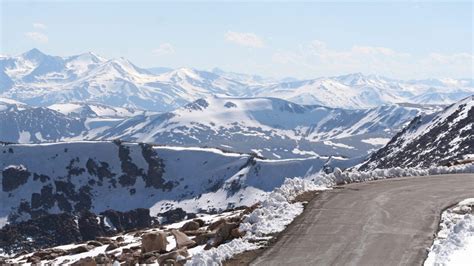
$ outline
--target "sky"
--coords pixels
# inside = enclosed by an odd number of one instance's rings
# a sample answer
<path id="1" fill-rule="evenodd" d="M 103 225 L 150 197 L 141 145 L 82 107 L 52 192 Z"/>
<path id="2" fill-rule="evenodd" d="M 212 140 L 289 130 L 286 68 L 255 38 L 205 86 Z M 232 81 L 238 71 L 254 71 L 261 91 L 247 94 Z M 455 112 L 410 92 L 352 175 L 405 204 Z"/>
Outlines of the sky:
<path id="1" fill-rule="evenodd" d="M 266 1 L 252 2 L 214 1 L 208 2 L 114 1 L 15 1 L 0 0 L 0 54 L 17 55 L 35 47 L 48 54 L 66 56 L 91 51 L 107 58 L 125 57 L 140 67 L 190 67 L 206 70 L 216 67 L 229 71 L 261 75 L 278 78 L 286 77 L 307 78 L 338 75 L 357 72 L 404 79 L 445 78 L 473 78 L 473 2 L 382 1 L 374 2 L 286 2 Z"/>

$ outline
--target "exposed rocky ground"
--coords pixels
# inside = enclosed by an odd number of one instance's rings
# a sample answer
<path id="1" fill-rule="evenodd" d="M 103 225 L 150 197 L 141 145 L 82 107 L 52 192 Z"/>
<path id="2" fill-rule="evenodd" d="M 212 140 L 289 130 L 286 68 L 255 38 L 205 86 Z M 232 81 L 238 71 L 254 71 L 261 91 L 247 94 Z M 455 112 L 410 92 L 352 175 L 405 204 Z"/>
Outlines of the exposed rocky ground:
<path id="1" fill-rule="evenodd" d="M 206 215 L 180 222 L 167 225 L 160 225 L 156 223 L 152 225 L 148 225 L 146 229 L 137 229 L 138 225 L 132 225 L 133 229 L 111 236 L 111 231 L 107 232 L 110 236 L 98 235 L 93 237 L 92 233 L 104 228 L 98 224 L 91 221 L 97 218 L 92 216 L 87 217 L 89 221 L 88 228 L 84 228 L 83 222 L 79 218 L 79 227 L 88 231 L 83 232 L 90 234 L 85 236 L 81 230 L 72 231 L 76 239 L 67 239 L 68 243 L 74 242 L 79 244 L 72 244 L 54 247 L 40 248 L 30 252 L 25 250 L 12 257 L 6 257 L 0 258 L 3 263 L 44 263 L 82 265 L 110 264 L 114 262 L 124 263 L 128 265 L 140 264 L 183 265 L 193 253 L 219 246 L 223 243 L 243 236 L 243 232 L 239 231 L 239 226 L 245 216 L 252 212 L 258 205 L 216 215 Z M 100 217 L 101 222 L 110 216 Z M 65 233 L 66 227 L 61 232 Z"/>

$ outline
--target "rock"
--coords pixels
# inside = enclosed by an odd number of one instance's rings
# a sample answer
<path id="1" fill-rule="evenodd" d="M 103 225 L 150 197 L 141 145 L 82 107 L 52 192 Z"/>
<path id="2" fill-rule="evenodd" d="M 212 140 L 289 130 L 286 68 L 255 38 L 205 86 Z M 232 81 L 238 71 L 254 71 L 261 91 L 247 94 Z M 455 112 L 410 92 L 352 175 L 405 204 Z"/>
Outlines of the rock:
<path id="1" fill-rule="evenodd" d="M 96 266 L 97 264 L 95 260 L 91 257 L 87 257 L 79 260 L 74 263 L 73 263 L 70 265 L 77 266 Z"/>
<path id="2" fill-rule="evenodd" d="M 95 240 L 90 240 L 92 241 L 88 241 L 87 244 L 88 245 L 96 247 L 104 245 L 100 242 Z"/>
<path id="3" fill-rule="evenodd" d="M 93 213 L 89 211 L 83 211 L 80 216 L 78 220 L 79 231 L 80 231 L 83 240 L 87 241 L 88 240 L 93 240 L 97 238 L 99 236 L 104 236 L 107 234 L 105 232 L 98 221 L 98 216 Z"/>
<path id="4" fill-rule="evenodd" d="M 139 258 L 139 264 L 152 264 L 156 263 L 157 260 L 160 254 L 156 252 L 149 252 L 147 253 L 141 254 Z"/>
<path id="5" fill-rule="evenodd" d="M 216 247 L 221 244 L 228 240 L 232 239 L 231 231 L 236 228 L 238 228 L 239 224 L 237 223 L 223 222 L 218 228 L 216 234 L 216 238 L 215 236 L 213 246 Z"/>
<path id="6" fill-rule="evenodd" d="M 166 247 L 168 243 L 166 238 L 166 234 L 164 232 L 160 231 L 161 232 L 155 232 L 145 233 L 142 237 L 142 253 L 146 253 L 151 251 L 166 252 Z"/>
<path id="7" fill-rule="evenodd" d="M 203 234 L 208 233 L 208 231 L 202 228 L 200 228 L 200 229 L 192 231 L 186 231 L 182 232 L 189 236 L 195 236 Z"/>
<path id="8" fill-rule="evenodd" d="M 138 208 L 133 210 L 123 212 L 112 210 L 107 210 L 101 213 L 100 213 L 105 220 L 106 217 L 119 232 L 131 230 L 135 229 L 139 229 L 151 227 L 152 223 L 152 219 L 149 212 L 149 209 L 142 208 Z"/>
<path id="9" fill-rule="evenodd" d="M 41 262 L 41 258 L 40 258 L 36 256 L 32 256 L 28 258 L 27 261 L 28 263 L 35 264 L 39 264 Z"/>
<path id="10" fill-rule="evenodd" d="M 94 258 L 95 262 L 99 265 L 111 264 L 112 262 L 112 261 L 107 255 L 103 254 L 100 254 L 98 255 Z"/>
<path id="11" fill-rule="evenodd" d="M 42 260 L 51 260 L 56 258 L 57 257 L 62 256 L 68 254 L 68 252 L 64 250 L 60 249 L 44 249 L 46 250 L 41 250 L 34 253 L 33 256 L 40 258 Z"/>
<path id="12" fill-rule="evenodd" d="M 180 229 L 180 231 L 191 231 L 198 230 L 200 227 L 199 223 L 195 221 L 188 221 L 190 222 L 186 222 Z"/>
<path id="13" fill-rule="evenodd" d="M 194 240 L 198 246 L 199 245 L 207 244 L 210 239 L 214 237 L 215 237 L 216 234 L 212 232 L 209 232 L 205 233 L 198 235 L 194 238 Z"/>
<path id="14" fill-rule="evenodd" d="M 164 218 L 166 224 L 169 224 L 181 221 L 185 219 L 187 215 L 187 214 L 183 209 L 179 208 L 171 210 L 170 210 L 160 214 L 158 215 Z"/>
<path id="15" fill-rule="evenodd" d="M 105 250 L 106 251 L 110 251 L 118 248 L 120 246 L 116 243 L 112 242 L 112 244 L 111 242 Z"/>
<path id="16" fill-rule="evenodd" d="M 110 244 L 114 242 L 114 240 L 110 238 L 104 237 L 96 237 L 96 241 L 97 241 L 103 244 Z"/>
<path id="17" fill-rule="evenodd" d="M 176 262 L 179 262 L 178 259 L 183 258 L 188 258 L 189 256 L 189 252 L 188 254 L 187 248 L 183 247 L 185 248 L 178 249 L 174 251 L 164 254 L 160 255 L 158 259 L 159 264 L 162 265 L 167 265 L 168 261 L 169 260 L 173 261 L 173 264 L 168 264 L 171 265 L 177 265 Z"/>
<path id="18" fill-rule="evenodd" d="M 199 225 L 199 227 L 203 227 L 205 225 L 205 221 L 201 219 L 197 218 L 198 219 L 194 219 L 193 221 L 198 223 Z"/>
<path id="19" fill-rule="evenodd" d="M 187 235 L 182 232 L 175 229 L 173 229 L 172 231 L 171 229 L 171 234 L 175 237 L 176 243 L 177 248 L 180 249 L 184 247 L 191 247 L 195 246 L 196 242 L 190 239 Z"/>
<path id="20" fill-rule="evenodd" d="M 245 234 L 245 233 L 240 231 L 238 227 L 237 228 L 233 228 L 231 231 L 231 236 L 234 238 L 240 238 L 244 236 Z"/>
<path id="21" fill-rule="evenodd" d="M 119 242 L 123 242 L 124 240 L 125 239 L 121 236 L 120 236 L 116 238 L 116 241 Z"/>
<path id="22" fill-rule="evenodd" d="M 221 219 L 219 220 L 214 222 L 209 225 L 208 228 L 210 231 L 214 231 L 216 229 L 222 224 L 226 222 L 226 220 L 225 219 Z"/>
<path id="23" fill-rule="evenodd" d="M 67 250 L 67 252 L 71 255 L 87 252 L 91 250 L 94 246 L 85 245 L 81 245 L 74 248 Z"/>

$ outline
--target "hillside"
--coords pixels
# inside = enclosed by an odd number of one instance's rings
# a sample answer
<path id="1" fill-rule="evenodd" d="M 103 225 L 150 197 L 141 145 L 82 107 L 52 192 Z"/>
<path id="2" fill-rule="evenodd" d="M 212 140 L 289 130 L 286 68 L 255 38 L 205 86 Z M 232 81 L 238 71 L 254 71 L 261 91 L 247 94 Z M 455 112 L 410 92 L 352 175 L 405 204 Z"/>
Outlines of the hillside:
<path id="1" fill-rule="evenodd" d="M 151 215 L 155 217 L 159 213 L 178 208 L 191 213 L 217 211 L 244 205 L 249 206 L 255 203 L 264 194 L 281 185 L 286 177 L 303 176 L 318 172 L 326 162 L 320 159 L 270 160 L 262 160 L 247 154 L 230 153 L 215 149 L 166 147 L 116 142 L 70 142 L 68 143 L 42 144 L 35 145 L 5 144 L 0 146 L 1 189 L 0 194 L 0 224 L 13 223 L 38 217 L 44 214 L 65 212 L 75 214 L 85 210 L 97 213 L 110 209 L 118 211 L 127 211 L 139 208 L 149 209 Z"/>
<path id="2" fill-rule="evenodd" d="M 441 165 L 461 159 L 465 157 L 474 155 L 474 136 L 473 132 L 474 116 L 474 96 L 470 96 L 456 103 L 451 105 L 440 112 L 429 115 L 419 116 L 413 119 L 410 124 L 399 133 L 393 137 L 387 145 L 373 154 L 367 162 L 360 166 L 360 170 L 380 168 L 401 167 L 428 167 L 434 165 Z"/>

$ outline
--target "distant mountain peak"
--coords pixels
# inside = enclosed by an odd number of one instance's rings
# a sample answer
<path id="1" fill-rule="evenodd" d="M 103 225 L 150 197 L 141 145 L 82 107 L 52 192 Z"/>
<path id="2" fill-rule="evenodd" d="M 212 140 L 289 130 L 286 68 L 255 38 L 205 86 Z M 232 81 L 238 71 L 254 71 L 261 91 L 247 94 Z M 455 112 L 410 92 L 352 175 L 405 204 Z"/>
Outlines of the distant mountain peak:
<path id="1" fill-rule="evenodd" d="M 25 58 L 23 59 L 39 61 L 45 57 L 46 56 L 48 56 L 42 52 L 38 49 L 36 48 L 34 48 L 22 54 L 21 57 Z"/>

